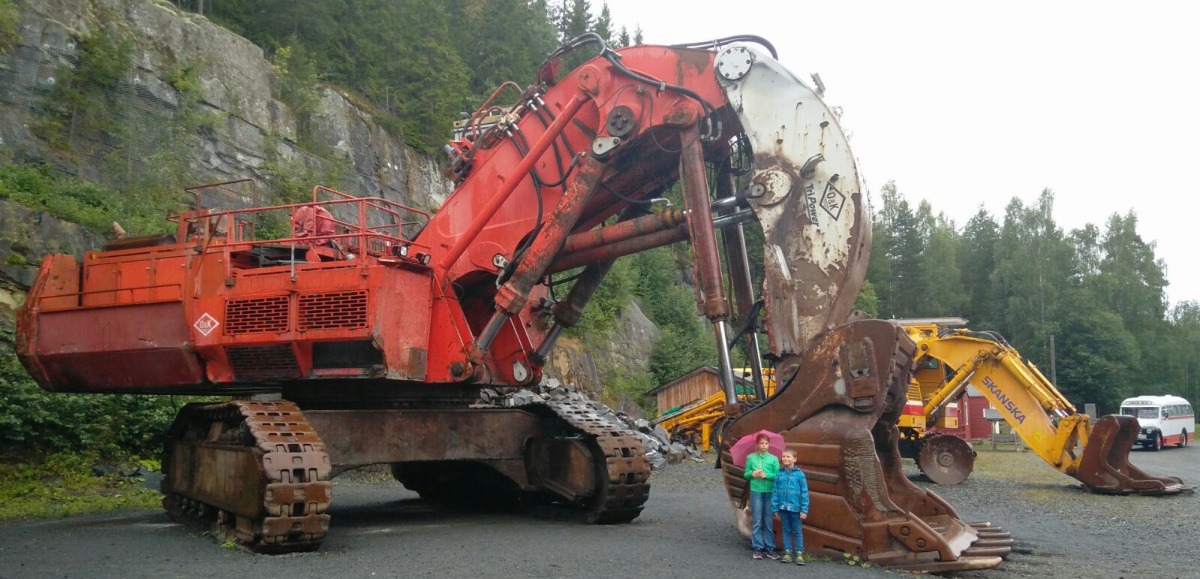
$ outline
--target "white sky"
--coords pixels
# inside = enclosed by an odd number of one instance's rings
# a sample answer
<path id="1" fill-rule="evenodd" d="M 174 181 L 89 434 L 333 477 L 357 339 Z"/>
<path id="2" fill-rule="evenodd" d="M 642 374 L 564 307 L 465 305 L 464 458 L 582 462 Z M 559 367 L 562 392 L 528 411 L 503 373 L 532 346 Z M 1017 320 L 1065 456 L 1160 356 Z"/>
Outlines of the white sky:
<path id="1" fill-rule="evenodd" d="M 902 2 L 751 0 L 724 1 L 606 0 L 616 26 L 643 27 L 646 44 L 674 44 L 742 34 L 760 35 L 774 44 L 782 63 L 804 80 L 817 71 L 827 88 L 826 101 L 844 109 L 843 122 L 874 200 L 883 184 L 892 179 L 913 206 L 924 198 L 961 228 L 982 204 L 1000 223 L 1007 203 L 1015 196 L 1030 205 L 1045 187 L 1055 192 L 1055 220 L 1066 232 L 1090 222 L 1102 228 L 1110 215 L 1135 211 L 1143 240 L 1156 243 L 1156 255 L 1168 264 L 1169 301 L 1200 300 L 1200 274 L 1193 257 L 1192 234 L 1199 228 L 1196 174 L 1200 150 L 1200 2 Z M 591 0 L 597 14 L 605 0 Z"/>

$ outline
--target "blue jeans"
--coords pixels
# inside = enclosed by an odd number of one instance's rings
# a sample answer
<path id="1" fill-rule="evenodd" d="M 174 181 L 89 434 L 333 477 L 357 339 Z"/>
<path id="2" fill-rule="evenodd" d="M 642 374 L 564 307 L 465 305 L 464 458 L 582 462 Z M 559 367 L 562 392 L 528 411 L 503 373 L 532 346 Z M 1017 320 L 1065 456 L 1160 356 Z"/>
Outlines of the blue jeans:
<path id="1" fill-rule="evenodd" d="M 750 492 L 750 504 L 753 523 L 751 537 L 753 549 L 757 551 L 773 551 L 775 547 L 772 520 L 772 509 L 771 500 L 772 494 L 768 492 Z"/>
<path id="2" fill-rule="evenodd" d="M 781 520 L 782 534 L 782 544 L 783 550 L 798 554 L 803 552 L 803 544 L 802 527 L 803 523 L 798 512 L 782 510 L 778 512 Z"/>

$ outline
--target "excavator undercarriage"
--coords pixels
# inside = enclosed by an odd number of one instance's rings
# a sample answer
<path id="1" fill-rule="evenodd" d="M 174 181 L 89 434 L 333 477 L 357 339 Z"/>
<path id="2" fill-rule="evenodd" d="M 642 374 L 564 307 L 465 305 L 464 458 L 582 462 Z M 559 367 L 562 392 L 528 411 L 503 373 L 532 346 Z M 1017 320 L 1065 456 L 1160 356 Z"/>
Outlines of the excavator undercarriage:
<path id="1" fill-rule="evenodd" d="M 394 476 L 407 487 L 434 501 L 498 508 L 526 497 L 564 502 L 580 509 L 589 523 L 626 523 L 637 517 L 648 497 L 650 468 L 640 441 L 624 427 L 595 413 L 588 405 L 563 402 L 540 403 L 512 409 L 422 410 L 317 410 L 304 412 L 288 401 L 236 401 L 227 403 L 187 405 L 176 418 L 163 463 L 163 505 L 172 517 L 209 525 L 218 537 L 237 541 L 259 552 L 284 552 L 316 549 L 329 528 L 330 477 L 367 464 L 391 463 Z M 469 444 L 449 444 L 444 441 L 447 427 Z M 327 449 L 317 431 L 345 444 Z M 376 432 L 378 437 L 353 436 L 358 432 Z"/>
<path id="2" fill-rule="evenodd" d="M 197 519 L 211 525 L 218 538 L 236 540 L 264 553 L 317 549 L 329 526 L 330 515 L 324 514 L 331 501 L 330 462 L 323 443 L 293 403 L 238 401 L 219 404 L 190 404 L 179 413 L 170 431 L 163 459 L 163 506 L 174 519 Z"/>

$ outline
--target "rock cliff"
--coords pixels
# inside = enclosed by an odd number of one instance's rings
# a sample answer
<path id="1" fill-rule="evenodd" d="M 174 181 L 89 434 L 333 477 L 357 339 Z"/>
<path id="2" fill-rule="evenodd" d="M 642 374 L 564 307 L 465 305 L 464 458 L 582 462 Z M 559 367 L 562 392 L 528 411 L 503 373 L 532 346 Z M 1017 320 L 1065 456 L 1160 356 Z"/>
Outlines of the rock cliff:
<path id="1" fill-rule="evenodd" d="M 452 189 L 441 173 L 441 159 L 416 152 L 374 120 L 369 108 L 335 89 L 319 87 L 320 107 L 308 122 L 308 148 L 323 152 L 319 156 L 301 147 L 297 117 L 280 97 L 280 78 L 260 47 L 198 15 L 183 12 L 163 0 L 17 0 L 21 13 L 16 46 L 0 59 L 0 164 L 33 158 L 72 174 L 102 182 L 111 177 L 115 155 L 126 173 L 155 170 L 159 151 L 185 142 L 180 162 L 196 183 L 251 178 L 262 188 L 271 189 L 282 171 L 316 178 L 338 172 L 342 188 L 429 210 L 438 208 Z M 118 138 L 101 127 L 72 127 L 70 150 L 50 146 L 36 128 L 46 118 L 45 97 L 80 61 L 81 40 L 108 30 L 132 42 L 132 63 L 120 84 L 124 92 L 111 98 L 123 128 Z M 42 257 L 47 251 L 80 254 L 103 243 L 103 235 L 12 203 L 0 202 L 0 324 L 8 328 Z M 602 389 L 596 366 L 605 367 L 605 373 L 646 367 L 657 330 L 633 304 L 608 344 L 590 352 L 574 341 L 564 340 L 548 373 L 590 392 Z M 184 135 L 172 123 L 186 113 L 207 120 Z M 190 88 L 179 80 L 188 73 L 195 79 Z"/>
<path id="2" fill-rule="evenodd" d="M 44 155 L 66 169 L 99 181 L 105 174 L 103 148 L 112 146 L 113 137 L 79 127 L 70 155 L 48 155 L 35 133 L 45 96 L 79 60 L 80 40 L 107 30 L 133 44 L 132 65 L 123 84 L 128 85 L 123 138 L 132 140 L 135 134 L 147 141 L 145 149 L 153 149 L 156 139 L 189 139 L 187 169 L 197 180 L 214 182 L 249 177 L 269 188 L 272 168 L 323 175 L 331 165 L 349 164 L 354 174 L 347 180 L 354 192 L 379 196 L 427 209 L 437 207 L 450 192 L 450 183 L 440 175 L 439 159 L 415 153 L 398 137 L 374 122 L 370 113 L 336 90 L 320 88 L 321 107 L 312 120 L 311 147 L 327 153 L 319 157 L 300 148 L 296 116 L 280 98 L 279 78 L 261 48 L 197 15 L 178 11 L 171 3 L 146 0 L 20 0 L 22 13 L 16 47 L 0 61 L 0 154 Z M 162 119 L 177 117 L 182 106 L 194 107 L 190 114 L 208 119 L 202 130 L 186 135 L 161 135 Z M 183 73 L 195 74 L 195 103 L 179 89 Z"/>

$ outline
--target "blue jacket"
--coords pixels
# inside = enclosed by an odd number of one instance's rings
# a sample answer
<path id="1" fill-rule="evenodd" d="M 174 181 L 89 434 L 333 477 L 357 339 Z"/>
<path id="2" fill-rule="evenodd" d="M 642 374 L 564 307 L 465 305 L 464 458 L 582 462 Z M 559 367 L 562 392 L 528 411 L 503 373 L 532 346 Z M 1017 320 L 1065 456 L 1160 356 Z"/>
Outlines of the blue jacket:
<path id="1" fill-rule="evenodd" d="M 772 505 L 773 511 L 789 511 L 803 513 L 807 513 L 809 508 L 809 494 L 806 476 L 800 468 L 794 466 L 790 468 L 780 468 L 775 477 L 772 495 Z"/>

